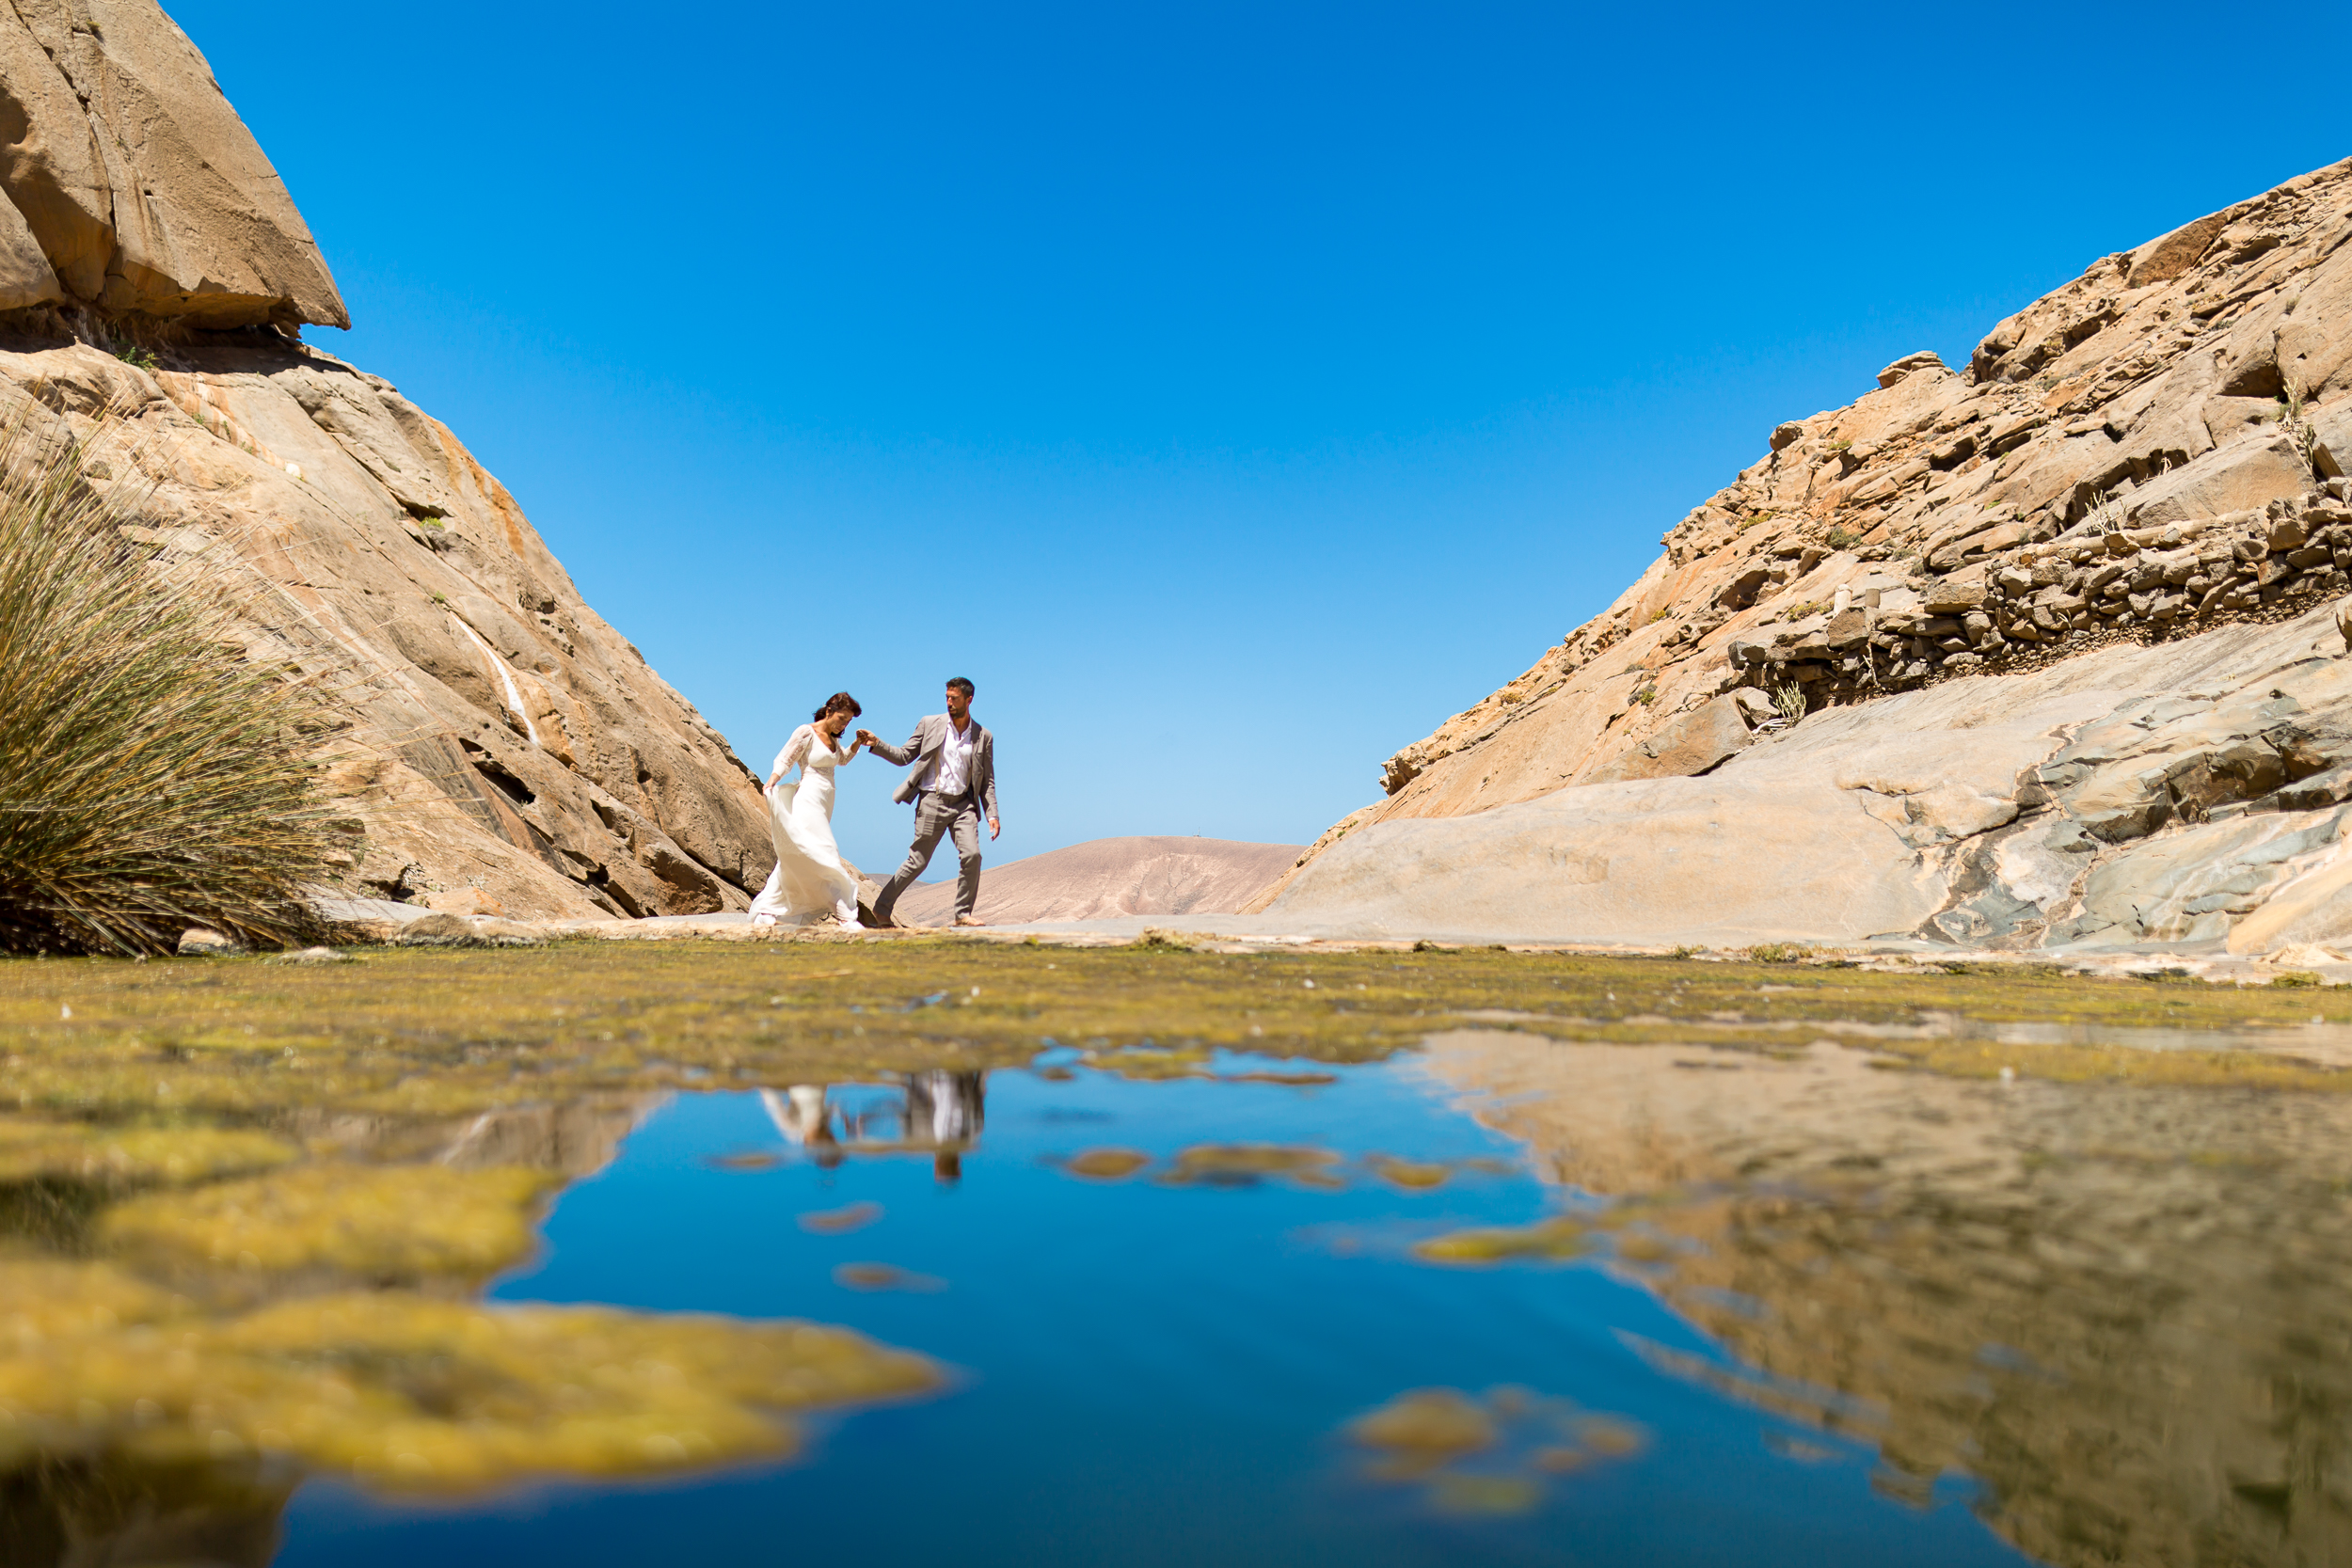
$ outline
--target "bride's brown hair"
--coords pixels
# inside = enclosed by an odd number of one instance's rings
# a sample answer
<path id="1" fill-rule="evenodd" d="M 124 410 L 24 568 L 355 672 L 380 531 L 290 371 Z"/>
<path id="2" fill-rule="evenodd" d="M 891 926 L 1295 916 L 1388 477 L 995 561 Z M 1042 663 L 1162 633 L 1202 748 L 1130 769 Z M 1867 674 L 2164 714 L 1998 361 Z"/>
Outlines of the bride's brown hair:
<path id="1" fill-rule="evenodd" d="M 852 696 L 845 691 L 839 691 L 829 697 L 814 715 L 811 722 L 820 722 L 834 713 L 845 711 L 853 718 L 862 716 L 862 708 Z"/>

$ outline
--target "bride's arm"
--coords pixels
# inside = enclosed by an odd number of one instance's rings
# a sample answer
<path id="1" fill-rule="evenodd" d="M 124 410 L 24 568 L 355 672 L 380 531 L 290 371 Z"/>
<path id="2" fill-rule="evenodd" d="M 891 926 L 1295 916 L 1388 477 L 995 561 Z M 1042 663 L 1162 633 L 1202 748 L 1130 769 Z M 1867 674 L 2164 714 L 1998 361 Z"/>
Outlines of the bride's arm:
<path id="1" fill-rule="evenodd" d="M 803 725 L 795 730 L 776 758 L 766 786 L 771 789 L 792 768 L 804 762 L 814 736 L 814 725 Z"/>

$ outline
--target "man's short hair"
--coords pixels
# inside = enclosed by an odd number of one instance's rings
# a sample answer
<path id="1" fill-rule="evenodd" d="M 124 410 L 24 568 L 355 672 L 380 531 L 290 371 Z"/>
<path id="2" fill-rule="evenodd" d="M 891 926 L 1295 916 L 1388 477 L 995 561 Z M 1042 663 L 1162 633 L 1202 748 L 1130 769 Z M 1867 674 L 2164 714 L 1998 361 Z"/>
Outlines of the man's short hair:
<path id="1" fill-rule="evenodd" d="M 976 688 L 969 679 L 961 676 L 948 679 L 946 683 L 946 689 L 959 690 L 968 703 L 976 696 Z"/>

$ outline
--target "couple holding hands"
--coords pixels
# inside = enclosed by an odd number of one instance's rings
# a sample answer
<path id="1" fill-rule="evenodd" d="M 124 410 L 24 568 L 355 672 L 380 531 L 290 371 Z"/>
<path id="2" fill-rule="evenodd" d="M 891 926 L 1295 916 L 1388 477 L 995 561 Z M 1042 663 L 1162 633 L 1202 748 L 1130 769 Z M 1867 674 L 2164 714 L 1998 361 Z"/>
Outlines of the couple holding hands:
<path id="1" fill-rule="evenodd" d="M 861 929 L 857 879 L 843 862 L 831 828 L 835 769 L 866 746 L 894 766 L 914 766 L 892 798 L 916 803 L 915 836 L 909 856 L 873 902 L 873 925 L 890 927 L 897 899 L 926 869 L 942 837 L 952 833 L 960 863 L 954 921 L 959 926 L 982 925 L 975 913 L 981 864 L 977 825 L 984 815 L 992 840 L 1000 831 L 993 761 L 993 736 L 969 715 L 975 685 L 959 676 L 946 682 L 945 714 L 923 717 L 905 746 L 894 747 L 864 728 L 845 749 L 841 737 L 863 709 L 848 692 L 837 692 L 788 737 L 765 784 L 777 864 L 750 910 L 754 925 L 805 924 L 832 916 L 843 928 Z M 786 782 L 785 775 L 799 766 L 799 782 Z"/>

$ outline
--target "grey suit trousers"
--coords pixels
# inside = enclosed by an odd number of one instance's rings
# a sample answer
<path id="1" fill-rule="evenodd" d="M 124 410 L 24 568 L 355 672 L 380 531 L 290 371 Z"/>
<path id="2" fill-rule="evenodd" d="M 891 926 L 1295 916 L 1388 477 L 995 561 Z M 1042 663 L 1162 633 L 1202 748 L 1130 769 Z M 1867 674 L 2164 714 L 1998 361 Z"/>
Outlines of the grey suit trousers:
<path id="1" fill-rule="evenodd" d="M 875 899 L 873 909 L 878 920 L 890 921 L 898 897 L 920 878 L 931 860 L 942 836 L 951 832 L 961 864 L 954 908 L 956 916 L 971 915 L 976 909 L 981 871 L 979 806 L 969 792 L 950 799 L 930 790 L 919 796 L 916 812 L 916 834 L 908 857 Z"/>

